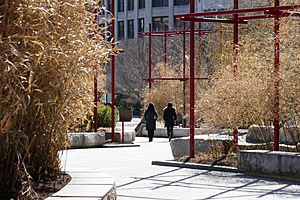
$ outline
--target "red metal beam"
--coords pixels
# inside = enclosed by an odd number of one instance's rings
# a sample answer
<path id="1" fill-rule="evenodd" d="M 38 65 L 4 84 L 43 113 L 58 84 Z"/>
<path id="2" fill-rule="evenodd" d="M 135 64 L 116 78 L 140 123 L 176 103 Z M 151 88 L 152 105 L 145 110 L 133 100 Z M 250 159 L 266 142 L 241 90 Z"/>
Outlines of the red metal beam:
<path id="1" fill-rule="evenodd" d="M 144 79 L 147 81 L 167 81 L 171 80 L 186 81 L 190 79 L 191 78 L 185 77 L 186 78 L 177 77 L 179 78 L 173 77 L 155 77 L 151 78 Z M 216 79 L 218 78 L 204 77 L 194 77 L 195 80 L 209 80 Z"/>
<path id="2" fill-rule="evenodd" d="M 262 19 L 273 18 L 276 16 L 273 14 L 265 14 L 261 15 L 257 15 L 249 16 L 238 17 L 239 20 L 251 20 Z M 279 15 L 279 17 L 290 17 L 292 16 L 296 17 L 300 17 L 300 13 L 293 13 L 285 12 L 281 12 Z"/>
<path id="3" fill-rule="evenodd" d="M 112 66 L 111 73 L 111 100 L 112 98 L 111 104 L 112 102 L 111 111 L 112 111 L 111 114 L 112 118 L 111 123 L 111 127 L 112 139 L 111 137 L 112 142 L 114 142 L 114 138 L 115 134 L 114 130 L 115 124 L 115 88 L 115 56 L 113 53 L 111 56 L 111 68 Z M 116 47 L 115 46 L 114 44 L 115 40 L 114 41 L 115 33 L 115 22 L 114 17 L 112 17 L 111 26 L 111 32 L 113 39 L 112 44 L 112 48 Z M 111 12 L 113 16 L 115 13 L 115 7 L 114 0 L 113 0 L 111 5 L 112 7 L 112 9 Z"/>
<path id="4" fill-rule="evenodd" d="M 234 19 L 225 19 L 209 18 L 185 18 L 182 20 L 186 21 L 203 22 L 221 23 L 236 24 L 234 23 L 243 24 L 247 24 L 248 22 L 244 20 Z"/>
<path id="5" fill-rule="evenodd" d="M 295 5 L 291 6 L 285 6 L 267 7 L 256 8 L 244 9 L 238 9 L 226 10 L 218 11 L 206 12 L 192 13 L 188 14 L 176 15 L 177 19 L 178 18 L 184 19 L 187 18 L 191 19 L 196 17 L 213 16 L 224 15 L 235 14 L 248 13 L 252 13 L 269 11 L 273 11 L 288 10 L 292 10 L 299 9 L 300 7 L 300 5 Z"/>
<path id="6" fill-rule="evenodd" d="M 274 79 L 274 94 L 275 92 L 274 99 L 274 147 L 273 147 L 275 151 L 278 151 L 279 149 L 279 91 L 280 73 L 279 75 L 280 69 L 280 64 L 279 66 L 280 61 L 279 54 L 280 56 L 279 45 L 280 40 L 279 37 L 280 23 L 279 19 L 280 19 L 278 14 L 276 14 L 274 20 L 274 34 L 275 38 L 274 43 L 274 74 L 275 78 Z M 275 6 L 279 6 L 279 0 L 275 0 Z"/>
<path id="7" fill-rule="evenodd" d="M 94 132 L 97 132 L 98 126 L 98 116 L 97 107 L 97 103 L 98 99 L 97 98 L 98 94 L 97 83 L 97 72 L 94 72 L 96 73 L 94 77 L 94 114 L 93 112 L 94 116 Z M 95 70 L 97 71 L 97 69 Z"/>
<path id="8" fill-rule="evenodd" d="M 238 32 L 238 14 L 234 14 L 233 17 L 234 22 L 236 22 L 233 25 L 233 57 L 232 61 L 233 69 L 234 76 L 237 76 L 238 64 Z M 234 127 L 233 132 L 233 141 L 236 146 L 238 143 L 238 128 L 236 127 Z M 239 8 L 238 4 L 238 0 L 234 0 L 234 9 L 238 9 Z"/>
<path id="9" fill-rule="evenodd" d="M 177 30 L 173 31 L 166 31 L 150 32 L 141 32 L 137 33 L 140 35 L 150 36 L 148 35 L 155 36 L 159 36 L 161 37 L 165 35 L 166 33 L 169 37 L 171 36 L 183 34 L 190 34 L 190 31 L 188 30 L 183 31 Z M 219 30 L 221 29 L 215 30 L 207 30 L 201 29 L 199 30 L 195 30 L 195 33 L 211 33 L 221 31 L 228 31 L 224 29 L 225 30 Z"/>
<path id="10" fill-rule="evenodd" d="M 195 51 L 194 53 L 195 47 L 195 24 L 192 20 L 190 23 L 190 158 L 194 158 L 195 156 L 195 152 L 194 135 L 195 131 L 194 116 L 194 109 L 195 99 L 194 101 L 195 93 L 195 88 L 194 69 L 194 65 Z M 191 14 L 195 13 L 195 2 L 194 0 L 190 0 L 190 12 Z"/>
<path id="11" fill-rule="evenodd" d="M 186 22 L 183 22 L 183 77 L 185 80 L 186 76 L 185 74 L 186 72 L 186 57 L 185 59 L 186 55 L 186 35 L 185 31 L 186 27 Z M 185 117 L 186 113 L 186 83 L 184 80 L 183 84 L 183 114 Z M 184 119 L 183 123 L 183 127 L 186 127 L 186 120 Z"/>
<path id="12" fill-rule="evenodd" d="M 149 34 L 149 44 L 148 42 L 149 48 L 149 52 L 148 54 L 149 58 L 148 56 L 149 71 L 148 77 L 151 79 L 151 75 L 152 69 L 151 70 L 152 64 L 152 44 L 151 35 L 152 34 Z M 152 29 L 152 26 L 150 22 L 149 25 L 149 33 L 150 33 L 151 33 Z M 151 89 L 151 81 L 149 81 L 149 93 Z"/>
<path id="13" fill-rule="evenodd" d="M 167 33 L 164 34 L 164 63 L 166 67 L 167 61 Z M 165 25 L 164 27 L 165 33 L 167 31 L 167 25 Z"/>
<path id="14" fill-rule="evenodd" d="M 97 103 L 98 99 L 97 98 L 98 94 L 97 79 L 97 66 L 95 66 L 95 70 L 94 83 L 94 106 L 93 110 L 94 122 L 94 132 L 97 132 L 98 126 L 98 120 Z M 96 13 L 95 16 L 95 21 L 97 27 L 97 21 L 98 9 L 95 9 L 94 12 Z"/>

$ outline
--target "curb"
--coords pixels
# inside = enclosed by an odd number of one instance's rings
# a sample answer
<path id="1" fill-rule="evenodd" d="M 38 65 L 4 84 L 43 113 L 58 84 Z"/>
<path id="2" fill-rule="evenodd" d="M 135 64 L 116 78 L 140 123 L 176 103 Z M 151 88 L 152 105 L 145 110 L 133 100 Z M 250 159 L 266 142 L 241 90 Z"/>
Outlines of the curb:
<path id="1" fill-rule="evenodd" d="M 180 162 L 174 161 L 152 161 L 152 165 L 166 166 L 171 167 L 188 168 L 193 169 L 197 169 L 213 171 L 218 171 L 236 173 L 243 173 L 245 172 L 241 170 L 234 167 L 220 166 L 215 166 L 205 164 L 189 163 Z"/>
<path id="2" fill-rule="evenodd" d="M 140 145 L 136 144 L 111 144 L 107 143 L 109 144 L 105 144 L 99 147 L 102 148 L 115 148 L 130 147 L 140 147 Z"/>
<path id="3" fill-rule="evenodd" d="M 60 190 L 49 197 L 45 200 L 62 200 L 60 199 L 81 200 L 89 199 L 94 200 L 115 200 L 117 196 L 116 193 L 116 187 L 114 179 L 106 173 L 100 172 L 67 172 L 72 178 L 70 182 Z"/>

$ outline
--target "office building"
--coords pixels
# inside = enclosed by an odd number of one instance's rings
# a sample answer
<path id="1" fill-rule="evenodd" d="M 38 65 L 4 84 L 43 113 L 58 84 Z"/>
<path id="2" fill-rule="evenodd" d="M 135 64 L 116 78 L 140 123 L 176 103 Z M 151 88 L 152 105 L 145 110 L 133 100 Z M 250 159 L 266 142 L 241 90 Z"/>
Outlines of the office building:
<path id="1" fill-rule="evenodd" d="M 149 25 L 151 22 L 153 31 L 157 31 L 164 30 L 166 24 L 168 27 L 168 29 L 175 29 L 181 27 L 181 23 L 175 16 L 179 14 L 184 14 L 189 13 L 190 9 L 189 2 L 190 4 L 190 0 L 114 0 L 115 6 L 115 13 L 116 17 L 115 24 L 115 38 L 118 40 L 133 39 L 138 37 L 138 32 L 142 32 L 149 31 Z M 195 0 L 195 4 L 196 12 L 206 11 L 207 10 L 214 10 L 227 9 L 231 7 L 233 0 Z M 111 10 L 111 4 L 112 0 L 102 0 L 102 5 L 106 7 L 106 9 Z M 101 17 L 109 18 L 110 14 L 106 11 Z"/>

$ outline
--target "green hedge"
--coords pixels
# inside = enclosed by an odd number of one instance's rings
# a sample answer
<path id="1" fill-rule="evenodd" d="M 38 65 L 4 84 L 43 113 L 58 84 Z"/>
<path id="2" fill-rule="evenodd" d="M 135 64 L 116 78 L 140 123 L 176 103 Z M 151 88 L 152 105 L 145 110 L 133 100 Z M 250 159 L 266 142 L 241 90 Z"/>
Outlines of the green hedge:
<path id="1" fill-rule="evenodd" d="M 101 104 L 103 105 L 99 105 L 97 109 L 98 113 L 98 127 L 111 127 L 111 120 L 112 110 L 110 105 L 105 105 Z M 115 126 L 118 119 L 118 111 L 115 107 Z"/>

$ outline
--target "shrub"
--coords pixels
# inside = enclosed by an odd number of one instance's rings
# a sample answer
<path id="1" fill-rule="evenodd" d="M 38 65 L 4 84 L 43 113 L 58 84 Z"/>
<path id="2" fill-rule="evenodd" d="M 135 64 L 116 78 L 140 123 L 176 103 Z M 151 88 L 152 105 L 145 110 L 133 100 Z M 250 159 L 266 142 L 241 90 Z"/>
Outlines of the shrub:
<path id="1" fill-rule="evenodd" d="M 111 47 L 109 43 L 104 40 L 103 34 L 106 29 L 95 25 L 95 15 L 87 10 L 86 1 L 56 0 L 47 1 L 39 0 L 32 1 L 10 0 L 0 1 L 0 99 L 0 197 L 6 191 L 26 199 L 33 199 L 32 194 L 31 180 L 37 180 L 57 175 L 60 171 L 58 152 L 65 144 L 66 134 L 72 125 L 77 123 L 93 105 L 93 84 L 96 67 L 107 62 Z M 104 79 L 99 79 L 99 85 L 104 86 Z M 102 72 L 99 67 L 98 75 L 103 76 Z"/>
<path id="2" fill-rule="evenodd" d="M 111 106 L 109 105 L 99 105 L 97 109 L 98 111 L 98 127 L 111 127 L 112 117 L 111 119 L 112 111 Z M 115 111 L 115 126 L 118 119 L 118 112 L 116 108 Z"/>

